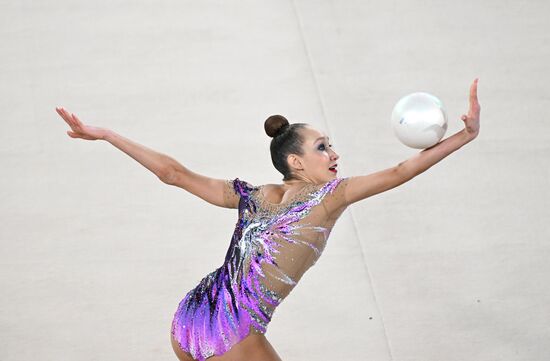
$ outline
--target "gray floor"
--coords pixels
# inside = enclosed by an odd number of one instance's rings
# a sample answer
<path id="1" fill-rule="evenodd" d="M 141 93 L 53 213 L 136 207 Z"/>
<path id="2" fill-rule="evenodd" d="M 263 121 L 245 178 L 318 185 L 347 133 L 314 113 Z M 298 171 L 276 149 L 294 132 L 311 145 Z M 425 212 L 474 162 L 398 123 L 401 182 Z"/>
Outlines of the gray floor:
<path id="1" fill-rule="evenodd" d="M 419 152 L 401 145 L 391 131 L 389 120 L 393 105 L 402 95 L 423 90 L 441 97 L 451 118 L 446 137 L 463 128 L 459 116 L 466 112 L 469 83 L 478 76 L 481 108 L 481 136 L 407 184 L 351 206 L 338 222 L 322 257 L 277 311 L 266 335 L 285 361 L 324 360 L 429 361 L 545 361 L 550 359 L 550 231 L 543 224 L 549 219 L 550 143 L 547 112 L 550 107 L 550 1 L 273 1 L 102 1 L 1 1 L 0 113 L 2 125 L 0 133 L 0 246 L 0 360 L 176 360 L 169 342 L 170 321 L 181 297 L 207 273 L 221 265 L 236 218 L 236 211 L 214 207 L 179 189 L 162 184 L 153 174 L 107 143 L 76 140 L 65 135 L 68 128 L 53 109 L 62 105 L 90 124 L 111 128 L 123 135 L 173 157 L 195 171 L 212 177 L 244 179 L 254 184 L 279 183 L 281 178 L 271 164 L 262 122 L 271 114 L 283 114 L 293 122 L 307 122 L 329 133 L 340 156 L 340 176 L 367 174 L 396 164 Z"/>

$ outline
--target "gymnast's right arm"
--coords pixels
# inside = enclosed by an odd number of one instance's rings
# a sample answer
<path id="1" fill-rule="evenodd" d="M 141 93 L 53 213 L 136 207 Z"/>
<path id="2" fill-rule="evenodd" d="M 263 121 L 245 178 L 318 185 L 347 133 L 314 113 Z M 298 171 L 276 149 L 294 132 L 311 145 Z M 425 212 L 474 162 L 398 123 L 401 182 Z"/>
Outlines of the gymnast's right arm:
<path id="1" fill-rule="evenodd" d="M 212 204 L 226 208 L 238 208 L 239 198 L 232 189 L 232 184 L 227 180 L 210 178 L 191 171 L 169 156 L 155 151 L 128 139 L 110 130 L 83 124 L 75 114 L 69 114 L 64 108 L 55 108 L 59 115 L 65 120 L 72 130 L 66 133 L 73 138 L 80 138 L 88 140 L 103 140 L 107 141 L 134 159 L 152 172 L 164 183 L 180 187 L 187 191 Z"/>

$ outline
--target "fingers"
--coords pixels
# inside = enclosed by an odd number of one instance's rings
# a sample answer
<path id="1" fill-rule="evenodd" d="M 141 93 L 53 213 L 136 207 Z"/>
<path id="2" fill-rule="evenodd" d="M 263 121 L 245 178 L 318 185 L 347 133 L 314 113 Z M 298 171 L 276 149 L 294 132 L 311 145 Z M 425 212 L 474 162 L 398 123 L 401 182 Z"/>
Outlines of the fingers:
<path id="1" fill-rule="evenodd" d="M 65 117 L 65 116 L 62 111 L 62 108 L 60 108 L 56 107 L 56 112 L 65 120 L 66 120 Z"/>
<path id="2" fill-rule="evenodd" d="M 70 118 L 65 110 L 61 107 L 62 108 L 56 108 L 57 113 L 71 126 L 71 128 L 73 127 L 73 123 L 71 118 Z"/>
<path id="3" fill-rule="evenodd" d="M 73 113 L 70 114 L 72 114 L 72 118 L 77 125 L 80 126 L 82 125 L 82 123 L 77 116 Z"/>
<path id="4" fill-rule="evenodd" d="M 478 79 L 476 78 L 472 84 L 470 88 L 470 104 L 475 104 L 477 101 L 477 85 Z"/>
<path id="5" fill-rule="evenodd" d="M 56 106 L 56 110 L 58 114 L 62 117 L 73 130 L 74 131 L 79 131 L 81 127 L 82 123 L 74 113 L 69 114 L 64 108 L 61 107 L 57 108 Z"/>
<path id="6" fill-rule="evenodd" d="M 477 99 L 477 90 L 478 78 L 476 78 L 472 84 L 470 90 L 470 95 L 471 99 Z"/>
<path id="7" fill-rule="evenodd" d="M 472 84 L 470 88 L 470 93 L 469 102 L 470 104 L 469 115 L 477 114 L 480 112 L 480 108 L 478 99 L 477 88 L 478 82 L 478 78 L 476 78 Z"/>

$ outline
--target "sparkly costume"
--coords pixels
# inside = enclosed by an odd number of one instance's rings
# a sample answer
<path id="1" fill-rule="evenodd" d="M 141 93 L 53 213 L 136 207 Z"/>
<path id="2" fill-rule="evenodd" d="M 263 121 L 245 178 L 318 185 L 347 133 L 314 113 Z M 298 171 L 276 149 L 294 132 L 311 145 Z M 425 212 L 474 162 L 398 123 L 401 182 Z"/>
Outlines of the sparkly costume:
<path id="1" fill-rule="evenodd" d="M 308 268 L 316 262 L 324 248 L 333 225 L 346 207 L 344 192 L 345 184 L 348 178 L 337 178 L 320 185 L 308 184 L 289 201 L 279 204 L 271 203 L 264 199 L 261 193 L 262 186 L 256 187 L 237 178 L 226 181 L 225 200 L 235 205 L 238 201 L 239 217 L 223 265 L 203 278 L 197 286 L 180 302 L 172 322 L 172 334 L 182 349 L 201 361 L 213 355 L 222 355 L 250 333 L 265 333 L 275 309 L 290 292 Z"/>

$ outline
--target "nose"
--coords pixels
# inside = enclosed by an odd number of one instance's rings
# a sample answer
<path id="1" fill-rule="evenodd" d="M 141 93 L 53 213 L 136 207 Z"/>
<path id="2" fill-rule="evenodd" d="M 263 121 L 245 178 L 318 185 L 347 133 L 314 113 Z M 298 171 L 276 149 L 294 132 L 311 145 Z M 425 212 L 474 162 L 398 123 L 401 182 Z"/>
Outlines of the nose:
<path id="1" fill-rule="evenodd" d="M 331 155 L 331 160 L 335 160 L 339 159 L 339 156 L 335 151 L 331 150 L 332 154 Z"/>

